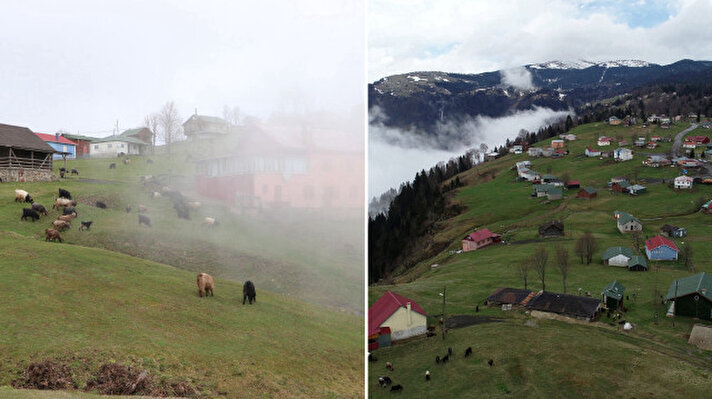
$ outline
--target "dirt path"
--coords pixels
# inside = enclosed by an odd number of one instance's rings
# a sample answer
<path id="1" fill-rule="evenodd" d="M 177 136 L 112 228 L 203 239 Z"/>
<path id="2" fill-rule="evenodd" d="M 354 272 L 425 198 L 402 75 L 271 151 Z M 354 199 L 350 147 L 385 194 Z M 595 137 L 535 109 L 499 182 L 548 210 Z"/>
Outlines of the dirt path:
<path id="1" fill-rule="evenodd" d="M 675 136 L 674 142 L 672 148 L 672 154 L 675 156 L 681 156 L 680 149 L 681 151 L 682 145 L 682 138 L 687 134 L 698 127 L 698 125 L 694 123 L 692 123 L 690 127 L 682 131 Z"/>

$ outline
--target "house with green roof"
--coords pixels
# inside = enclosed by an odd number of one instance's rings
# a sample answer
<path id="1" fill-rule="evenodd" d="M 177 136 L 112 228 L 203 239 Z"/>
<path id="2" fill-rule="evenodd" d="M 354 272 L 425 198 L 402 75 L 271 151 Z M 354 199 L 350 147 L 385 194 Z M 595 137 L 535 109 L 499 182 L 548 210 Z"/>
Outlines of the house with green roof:
<path id="1" fill-rule="evenodd" d="M 142 155 L 147 154 L 150 148 L 153 133 L 147 128 L 128 129 L 118 135 L 114 135 L 102 138 L 98 138 L 91 141 L 89 148 L 89 153 L 91 158 L 114 157 L 125 155 Z"/>
<path id="2" fill-rule="evenodd" d="M 644 256 L 639 255 L 635 255 L 631 257 L 631 258 L 628 262 L 628 270 L 631 271 L 647 271 L 648 269 L 647 262 Z"/>
<path id="3" fill-rule="evenodd" d="M 189 141 L 219 138 L 224 137 L 232 132 L 234 126 L 229 122 L 221 118 L 212 116 L 201 115 L 195 114 L 190 116 L 183 124 L 183 132 Z"/>
<path id="4" fill-rule="evenodd" d="M 608 309 L 617 309 L 622 306 L 625 292 L 625 287 L 621 283 L 614 280 L 605 287 L 601 293 L 602 297 L 602 301 Z"/>
<path id="5" fill-rule="evenodd" d="M 618 230 L 622 233 L 630 233 L 642 230 L 642 224 L 639 220 L 628 213 L 620 211 L 614 211 L 614 217 Z"/>
<path id="6" fill-rule="evenodd" d="M 624 267 L 628 267 L 628 262 L 633 256 L 633 250 L 628 247 L 622 247 L 612 247 L 608 248 L 603 252 L 602 257 L 603 264 L 606 265 Z"/>
<path id="7" fill-rule="evenodd" d="M 90 156 L 90 145 L 92 141 L 97 140 L 97 138 L 77 134 L 63 133 L 60 135 L 76 144 L 76 158 L 86 158 Z"/>
<path id="8" fill-rule="evenodd" d="M 691 317 L 695 317 L 706 320 L 712 320 L 712 276 L 703 272 L 695 275 L 678 279 L 672 282 L 664 300 L 670 304 L 668 315 L 675 315 Z"/>

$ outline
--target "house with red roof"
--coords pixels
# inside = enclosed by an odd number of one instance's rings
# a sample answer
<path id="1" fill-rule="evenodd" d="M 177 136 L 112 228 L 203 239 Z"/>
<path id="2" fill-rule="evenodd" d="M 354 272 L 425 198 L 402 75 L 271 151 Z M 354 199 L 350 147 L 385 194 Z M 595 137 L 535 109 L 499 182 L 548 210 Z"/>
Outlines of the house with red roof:
<path id="1" fill-rule="evenodd" d="M 54 134 L 50 134 L 38 133 L 34 133 L 39 137 L 51 147 L 56 151 L 53 155 L 53 159 L 62 159 L 65 154 L 67 159 L 76 159 L 76 144 L 70 140 L 62 136 L 58 133 Z"/>
<path id="2" fill-rule="evenodd" d="M 660 235 L 658 235 L 645 241 L 646 253 L 649 260 L 677 260 L 679 250 L 673 241 Z"/>
<path id="3" fill-rule="evenodd" d="M 369 340 L 373 337 L 378 336 L 384 330 L 390 329 L 391 340 L 395 341 L 398 340 L 426 334 L 427 328 L 427 314 L 419 304 L 412 300 L 391 291 L 387 291 L 369 308 L 368 319 L 369 326 L 368 331 Z"/>
<path id="4" fill-rule="evenodd" d="M 501 242 L 501 235 L 492 233 L 489 229 L 485 228 L 480 230 L 476 230 L 472 233 L 469 234 L 462 239 L 462 251 L 464 252 L 473 251 L 487 246 L 493 244 Z"/>

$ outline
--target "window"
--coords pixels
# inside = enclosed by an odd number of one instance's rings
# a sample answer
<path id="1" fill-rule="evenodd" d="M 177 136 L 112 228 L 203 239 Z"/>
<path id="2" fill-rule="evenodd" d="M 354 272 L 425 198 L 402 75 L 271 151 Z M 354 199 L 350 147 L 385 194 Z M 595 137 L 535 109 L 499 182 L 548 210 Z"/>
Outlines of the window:
<path id="1" fill-rule="evenodd" d="M 99 145 L 94 145 L 94 149 L 97 150 L 99 149 Z"/>
<path id="2" fill-rule="evenodd" d="M 111 149 L 112 148 L 112 144 L 108 144 L 107 147 L 107 148 Z"/>
<path id="3" fill-rule="evenodd" d="M 124 148 L 124 144 L 122 142 L 120 145 L 120 148 Z"/>

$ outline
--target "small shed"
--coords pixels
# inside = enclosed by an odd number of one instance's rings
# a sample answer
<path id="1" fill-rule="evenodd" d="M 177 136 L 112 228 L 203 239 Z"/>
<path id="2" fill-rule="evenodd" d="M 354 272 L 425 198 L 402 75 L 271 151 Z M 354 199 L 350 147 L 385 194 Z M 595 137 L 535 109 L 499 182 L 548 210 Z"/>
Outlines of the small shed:
<path id="1" fill-rule="evenodd" d="M 628 188 L 632 185 L 627 181 L 619 181 L 621 182 L 616 182 L 611 185 L 611 189 L 614 191 L 623 193 L 628 192 Z"/>
<path id="2" fill-rule="evenodd" d="M 564 236 L 564 225 L 561 221 L 557 220 L 552 220 L 539 226 L 539 236 L 544 238 L 551 237 Z"/>
<path id="3" fill-rule="evenodd" d="M 594 187 L 587 186 L 578 191 L 576 198 L 584 198 L 591 199 L 596 197 L 597 195 L 597 191 Z"/>
<path id="4" fill-rule="evenodd" d="M 666 224 L 660 228 L 661 234 L 667 237 L 672 238 L 679 238 L 687 236 L 687 231 L 685 228 Z"/>
<path id="5" fill-rule="evenodd" d="M 570 181 L 566 182 L 566 187 L 567 189 L 571 189 L 580 188 L 580 182 L 575 180 Z"/>
<path id="6" fill-rule="evenodd" d="M 616 280 L 608 284 L 603 290 L 601 294 L 602 296 L 602 301 L 607 309 L 617 309 L 622 306 L 625 292 L 625 287 L 621 283 Z"/>
<path id="7" fill-rule="evenodd" d="M 563 198 L 563 191 L 560 187 L 555 187 L 547 191 L 546 195 L 548 200 L 559 200 Z"/>
<path id="8" fill-rule="evenodd" d="M 647 191 L 647 187 L 637 184 L 633 185 L 632 185 L 627 188 L 629 194 L 632 195 L 638 195 L 646 192 Z"/>
<path id="9" fill-rule="evenodd" d="M 529 301 L 536 293 L 536 292 L 529 290 L 510 288 L 499 288 L 486 298 L 486 305 L 491 306 L 512 305 L 517 307 L 522 306 L 526 306 Z"/>
<path id="10" fill-rule="evenodd" d="M 682 278 L 673 281 L 668 290 L 665 300 L 671 304 L 671 310 L 673 314 L 682 316 L 695 317 L 706 320 L 712 320 L 712 277 L 704 272 L 695 275 Z"/>
<path id="11" fill-rule="evenodd" d="M 643 256 L 637 255 L 635 255 L 631 257 L 631 258 L 628 262 L 628 270 L 631 271 L 647 271 L 648 269 L 647 262 Z"/>
<path id="12" fill-rule="evenodd" d="M 622 233 L 629 233 L 642 230 L 642 223 L 636 218 L 630 214 L 620 211 L 614 211 L 614 217 L 616 221 L 618 230 Z"/>

